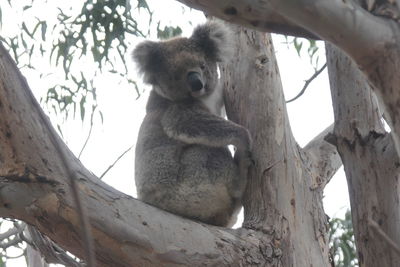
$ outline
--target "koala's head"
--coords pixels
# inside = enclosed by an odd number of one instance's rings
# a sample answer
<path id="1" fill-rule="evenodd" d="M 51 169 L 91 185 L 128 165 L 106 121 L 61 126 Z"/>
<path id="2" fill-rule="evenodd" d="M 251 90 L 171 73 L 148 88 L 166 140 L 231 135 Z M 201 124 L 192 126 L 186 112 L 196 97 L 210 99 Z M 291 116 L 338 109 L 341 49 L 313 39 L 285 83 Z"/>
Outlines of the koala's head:
<path id="1" fill-rule="evenodd" d="M 144 75 L 144 82 L 151 84 L 158 94 L 172 101 L 181 100 L 190 97 L 200 97 L 211 94 L 216 87 L 218 83 L 217 62 L 225 61 L 231 56 L 232 51 L 230 31 L 221 23 L 214 21 L 210 21 L 197 27 L 190 38 L 180 37 L 158 42 L 146 41 L 138 45 L 133 52 L 133 57 L 137 64 L 140 72 Z"/>

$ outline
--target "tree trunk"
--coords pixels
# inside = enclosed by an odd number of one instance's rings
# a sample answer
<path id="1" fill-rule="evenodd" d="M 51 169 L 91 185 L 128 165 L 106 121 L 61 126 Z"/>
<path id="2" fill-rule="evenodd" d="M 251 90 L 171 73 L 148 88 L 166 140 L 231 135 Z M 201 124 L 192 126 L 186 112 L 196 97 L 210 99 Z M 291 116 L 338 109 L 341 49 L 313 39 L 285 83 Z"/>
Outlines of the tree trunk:
<path id="1" fill-rule="evenodd" d="M 272 249 L 275 255 L 281 259 L 265 266 L 328 266 L 328 247 L 326 217 L 322 207 L 322 194 L 325 181 L 329 179 L 341 164 L 338 155 L 332 145 L 327 144 L 321 136 L 304 149 L 300 148 L 294 140 L 290 127 L 285 105 L 279 73 L 270 35 L 236 27 L 237 46 L 235 59 L 227 64 L 223 70 L 225 75 L 226 101 L 227 114 L 230 119 L 243 125 L 250 130 L 254 143 L 253 154 L 255 162 L 254 168 L 251 169 L 244 201 L 244 227 L 261 231 L 270 236 Z M 271 250 L 266 243 L 266 251 Z M 320 158 L 327 159 L 320 162 Z M 321 156 L 318 160 L 316 154 Z"/>
<path id="2" fill-rule="evenodd" d="M 400 266 L 400 257 L 385 239 L 377 232 L 376 225 L 384 231 L 395 243 L 400 244 L 399 183 L 398 179 L 400 162 L 391 135 L 384 130 L 375 95 L 370 89 L 365 77 L 351 60 L 336 48 L 331 45 L 327 45 L 327 58 L 335 118 L 335 127 L 334 132 L 337 147 L 342 159 L 348 183 L 354 229 L 360 267 L 385 267 Z"/>

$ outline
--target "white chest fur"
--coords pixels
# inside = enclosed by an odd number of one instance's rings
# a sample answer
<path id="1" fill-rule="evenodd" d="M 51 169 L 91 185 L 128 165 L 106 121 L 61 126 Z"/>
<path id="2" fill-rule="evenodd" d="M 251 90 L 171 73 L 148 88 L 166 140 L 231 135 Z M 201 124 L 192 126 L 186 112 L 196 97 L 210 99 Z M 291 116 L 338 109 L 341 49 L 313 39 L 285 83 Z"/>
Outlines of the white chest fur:
<path id="1" fill-rule="evenodd" d="M 212 94 L 204 97 L 200 99 L 203 104 L 209 109 L 209 111 L 215 115 L 223 117 L 225 116 L 225 112 L 223 98 L 223 90 L 221 86 L 217 86 L 217 87 Z"/>

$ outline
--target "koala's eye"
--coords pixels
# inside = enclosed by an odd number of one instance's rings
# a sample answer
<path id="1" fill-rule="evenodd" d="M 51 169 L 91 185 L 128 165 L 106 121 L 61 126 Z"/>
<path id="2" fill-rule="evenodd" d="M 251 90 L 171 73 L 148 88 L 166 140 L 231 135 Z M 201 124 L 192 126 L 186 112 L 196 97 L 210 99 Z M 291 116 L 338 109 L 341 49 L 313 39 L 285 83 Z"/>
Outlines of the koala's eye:
<path id="1" fill-rule="evenodd" d="M 206 64 L 203 62 L 201 64 L 200 62 L 200 67 L 203 71 L 206 67 Z"/>

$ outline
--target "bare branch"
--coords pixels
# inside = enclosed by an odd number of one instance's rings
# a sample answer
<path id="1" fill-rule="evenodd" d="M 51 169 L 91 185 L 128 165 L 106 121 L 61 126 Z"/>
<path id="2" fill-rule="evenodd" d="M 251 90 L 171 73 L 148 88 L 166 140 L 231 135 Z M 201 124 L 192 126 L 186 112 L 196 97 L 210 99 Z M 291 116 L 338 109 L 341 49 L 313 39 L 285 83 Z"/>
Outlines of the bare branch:
<path id="1" fill-rule="evenodd" d="M 310 78 L 306 80 L 304 85 L 302 89 L 295 97 L 291 99 L 286 101 L 286 103 L 290 103 L 290 102 L 294 101 L 303 95 L 309 85 L 327 66 L 326 62 L 322 67 L 313 74 Z"/>
<path id="2" fill-rule="evenodd" d="M 23 240 L 17 235 L 15 236 L 9 240 L 5 242 L 0 242 L 0 248 L 4 250 L 11 247 L 16 246 L 18 244 L 23 242 Z"/>
<path id="3" fill-rule="evenodd" d="M 14 227 L 5 232 L 1 234 L 0 235 L 0 240 L 3 240 L 9 238 L 14 235 L 16 235 L 20 233 L 25 229 L 21 228 L 23 229 L 16 227 Z"/>
<path id="4" fill-rule="evenodd" d="M 377 46 L 381 48 L 384 40 L 393 40 L 394 36 L 388 22 L 383 19 L 373 16 L 352 1 L 301 0 L 297 1 L 281 0 L 254 1 L 248 0 L 216 1 L 210 0 L 177 0 L 193 8 L 199 9 L 219 18 L 259 30 L 305 37 L 312 38 L 312 36 L 332 42 L 347 52 L 353 57 L 361 60 L 365 60 L 364 56 L 372 53 Z"/>
<path id="5" fill-rule="evenodd" d="M 127 153 L 132 149 L 134 145 L 132 145 L 119 156 L 118 157 L 99 177 L 99 179 L 101 179 L 106 175 L 109 170 L 113 168 L 118 161 Z"/>
<path id="6" fill-rule="evenodd" d="M 4 250 L 8 248 L 16 245 L 24 241 L 25 240 L 21 239 L 20 235 L 25 229 L 26 225 L 23 223 L 14 222 L 14 227 L 5 232 L 1 234 L 0 235 L 0 248 Z"/>
<path id="7" fill-rule="evenodd" d="M 311 31 L 323 39 L 332 43 L 344 50 L 357 61 L 368 60 L 365 56 L 370 55 L 379 48 L 383 48 L 382 44 L 394 37 L 388 21 L 374 16 L 355 3 L 355 1 L 350 1 L 300 0 L 295 2 L 287 0 L 270 0 L 270 4 L 276 12 L 280 14 Z"/>
<path id="8" fill-rule="evenodd" d="M 93 120 L 94 116 L 94 112 L 95 112 L 97 106 L 95 106 L 92 110 L 90 121 L 90 127 L 87 138 L 86 139 L 84 143 L 78 156 L 78 158 L 79 160 L 83 152 L 86 147 L 89 140 L 91 136 L 92 131 L 94 123 Z"/>
<path id="9" fill-rule="evenodd" d="M 315 173 L 314 177 L 317 179 L 314 182 L 314 187 L 319 187 L 324 188 L 339 168 L 341 167 L 342 163 L 339 153 L 334 145 L 327 141 L 327 137 L 329 137 L 333 132 L 333 125 L 328 127 L 311 141 L 304 147 L 304 152 L 306 152 L 310 160 L 309 164 Z"/>
<path id="10" fill-rule="evenodd" d="M 55 243 L 51 240 L 42 234 L 33 227 L 28 227 L 28 233 L 34 249 L 38 250 L 45 259 L 47 263 L 63 264 L 64 265 L 74 267 L 78 267 L 82 266 L 82 265 L 66 253 L 66 251 L 61 248 Z"/>
<path id="11" fill-rule="evenodd" d="M 315 39 L 320 39 L 316 35 L 294 23 L 273 10 L 271 7 L 270 1 L 242 1 L 236 0 L 227 2 L 225 1 L 201 0 L 177 0 L 193 8 L 204 11 L 209 15 L 217 17 L 224 20 L 251 28 L 263 31 L 308 38 Z"/>

